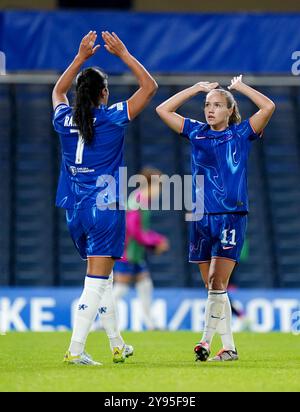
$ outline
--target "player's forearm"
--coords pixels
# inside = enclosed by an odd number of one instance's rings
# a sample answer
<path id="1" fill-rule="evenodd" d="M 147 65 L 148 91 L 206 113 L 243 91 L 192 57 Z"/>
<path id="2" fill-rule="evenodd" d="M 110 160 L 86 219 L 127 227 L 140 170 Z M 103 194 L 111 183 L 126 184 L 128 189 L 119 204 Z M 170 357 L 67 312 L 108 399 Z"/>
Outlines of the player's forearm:
<path id="1" fill-rule="evenodd" d="M 74 79 L 77 75 L 80 70 L 82 65 L 83 65 L 84 61 L 77 55 L 74 59 L 72 63 L 70 65 L 61 76 L 56 83 L 56 84 L 53 90 L 53 93 L 60 95 L 64 95 L 68 92 L 72 85 Z"/>
<path id="2" fill-rule="evenodd" d="M 177 133 L 182 133 L 182 127 L 184 123 L 184 118 L 177 113 L 176 114 L 176 110 L 186 102 L 196 95 L 200 92 L 195 85 L 178 93 L 167 100 L 161 104 L 156 108 L 156 112 L 165 124 Z"/>
<path id="3" fill-rule="evenodd" d="M 129 68 L 132 72 L 136 78 L 138 82 L 140 87 L 149 90 L 150 94 L 152 91 L 153 93 L 157 90 L 158 86 L 155 80 L 140 62 L 133 56 L 129 53 L 128 52 L 121 56 L 120 57 L 122 60 Z"/>
<path id="4" fill-rule="evenodd" d="M 192 98 L 198 94 L 199 94 L 199 90 L 194 86 L 192 86 L 176 94 L 161 104 L 156 109 L 159 114 L 160 111 L 173 112 L 174 112 L 185 103 Z"/>
<path id="5" fill-rule="evenodd" d="M 273 112 L 275 108 L 275 105 L 273 101 L 261 93 L 249 86 L 243 83 L 242 83 L 238 86 L 237 90 L 241 93 L 250 98 L 253 103 L 260 109 L 267 112 Z"/>

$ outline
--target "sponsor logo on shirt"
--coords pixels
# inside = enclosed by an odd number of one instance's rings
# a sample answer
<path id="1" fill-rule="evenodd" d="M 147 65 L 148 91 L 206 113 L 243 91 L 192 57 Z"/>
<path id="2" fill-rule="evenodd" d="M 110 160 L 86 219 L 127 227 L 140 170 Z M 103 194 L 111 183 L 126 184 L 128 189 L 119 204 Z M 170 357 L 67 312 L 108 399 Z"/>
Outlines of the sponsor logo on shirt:
<path id="1" fill-rule="evenodd" d="M 72 166 L 70 166 L 69 169 L 72 175 L 74 176 L 78 174 L 79 173 L 91 173 L 95 172 L 95 169 L 91 169 L 84 167 L 86 168 L 79 168 Z"/>
<path id="2" fill-rule="evenodd" d="M 120 103 L 116 103 L 109 107 L 109 109 L 117 108 L 115 109 L 118 111 L 123 111 L 123 102 L 118 102 Z"/>

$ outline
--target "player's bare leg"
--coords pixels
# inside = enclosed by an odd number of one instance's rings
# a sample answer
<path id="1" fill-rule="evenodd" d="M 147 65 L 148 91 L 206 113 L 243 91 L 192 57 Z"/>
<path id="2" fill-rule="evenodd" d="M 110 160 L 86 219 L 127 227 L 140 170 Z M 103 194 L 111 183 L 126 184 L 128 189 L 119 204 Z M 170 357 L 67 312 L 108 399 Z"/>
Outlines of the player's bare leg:
<path id="1" fill-rule="evenodd" d="M 208 280 L 209 272 L 211 261 L 206 262 L 200 263 L 199 264 L 199 270 L 206 288 L 208 289 Z"/>

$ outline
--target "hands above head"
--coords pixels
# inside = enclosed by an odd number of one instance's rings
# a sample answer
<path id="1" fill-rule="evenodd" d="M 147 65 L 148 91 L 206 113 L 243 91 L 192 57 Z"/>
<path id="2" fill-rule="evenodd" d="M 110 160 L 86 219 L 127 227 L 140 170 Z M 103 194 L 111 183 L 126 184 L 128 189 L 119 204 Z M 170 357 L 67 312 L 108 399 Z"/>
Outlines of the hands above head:
<path id="1" fill-rule="evenodd" d="M 201 82 L 196 83 L 193 87 L 197 89 L 198 92 L 203 92 L 208 93 L 212 90 L 218 87 L 220 83 L 216 82 L 211 83 L 206 81 L 203 81 Z"/>
<path id="2" fill-rule="evenodd" d="M 54 87 L 52 92 L 52 96 L 53 108 L 55 109 L 59 103 L 63 103 L 69 105 L 69 102 L 67 97 L 67 93 L 71 87 L 74 80 L 76 76 L 80 70 L 85 61 L 95 54 L 100 47 L 100 45 L 95 45 L 97 35 L 95 31 L 91 31 L 82 38 L 78 51 L 78 52 L 73 61 L 60 77 L 57 81 Z"/>
<path id="3" fill-rule="evenodd" d="M 125 45 L 120 39 L 114 32 L 110 33 L 107 31 L 102 32 L 102 37 L 105 43 L 104 47 L 108 52 L 117 56 L 121 58 L 128 55 L 128 51 Z M 100 45 L 95 46 L 96 38 L 97 40 L 97 35 L 96 31 L 91 31 L 84 36 L 80 44 L 79 49 L 77 55 L 80 60 L 84 62 L 95 54 L 100 47 Z"/>
<path id="4" fill-rule="evenodd" d="M 100 47 L 100 45 L 98 45 L 94 46 L 97 38 L 97 34 L 96 31 L 91 31 L 86 35 L 84 36 L 80 44 L 77 56 L 78 56 L 78 58 L 84 62 L 85 61 L 95 54 Z"/>
<path id="5" fill-rule="evenodd" d="M 129 52 L 124 44 L 114 32 L 110 33 L 107 31 L 102 31 L 102 38 L 105 42 L 104 47 L 108 52 L 120 58 L 124 64 L 126 64 L 138 82 L 139 84 L 139 89 L 135 92 L 132 95 L 128 100 L 128 111 L 130 114 L 130 120 L 133 120 L 147 105 L 155 94 L 158 87 L 156 81 L 139 61 Z"/>
<path id="6" fill-rule="evenodd" d="M 231 85 L 227 88 L 230 90 L 236 90 L 248 97 L 259 109 L 256 113 L 249 118 L 252 128 L 257 134 L 261 133 L 268 123 L 275 109 L 275 103 L 270 99 L 266 96 L 246 84 L 242 80 L 242 75 L 234 77 L 231 81 Z"/>
<path id="7" fill-rule="evenodd" d="M 203 92 L 208 93 L 219 86 L 218 82 L 209 83 L 211 82 L 203 81 L 205 82 L 200 82 L 196 83 L 193 87 L 197 89 L 198 92 Z M 231 80 L 231 84 L 228 87 L 229 90 L 239 90 L 240 86 L 244 84 L 242 80 L 242 75 L 238 75 L 240 76 L 236 76 Z"/>
<path id="8" fill-rule="evenodd" d="M 121 58 L 127 55 L 128 55 L 128 51 L 125 45 L 124 44 L 116 34 L 113 31 L 111 35 L 108 31 L 104 31 L 103 33 L 102 31 L 102 37 L 105 43 L 104 47 L 108 52 Z"/>
<path id="9" fill-rule="evenodd" d="M 229 85 L 228 88 L 230 90 L 239 90 L 239 88 L 243 83 L 242 79 L 242 75 L 238 75 L 240 76 L 235 76 L 231 81 L 230 87 Z"/>

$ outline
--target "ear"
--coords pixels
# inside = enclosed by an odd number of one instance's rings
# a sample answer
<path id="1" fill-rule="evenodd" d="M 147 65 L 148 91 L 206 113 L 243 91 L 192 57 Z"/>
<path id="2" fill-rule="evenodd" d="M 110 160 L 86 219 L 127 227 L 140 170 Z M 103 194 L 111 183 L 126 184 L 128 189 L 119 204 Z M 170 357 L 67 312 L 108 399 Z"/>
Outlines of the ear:
<path id="1" fill-rule="evenodd" d="M 107 87 L 105 87 L 104 89 L 103 87 L 101 94 L 102 92 L 102 97 L 107 97 L 109 93 L 109 91 Z"/>

